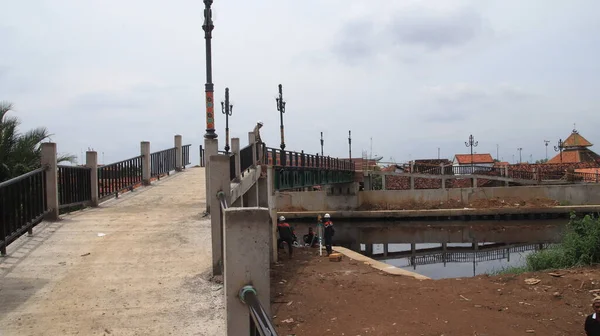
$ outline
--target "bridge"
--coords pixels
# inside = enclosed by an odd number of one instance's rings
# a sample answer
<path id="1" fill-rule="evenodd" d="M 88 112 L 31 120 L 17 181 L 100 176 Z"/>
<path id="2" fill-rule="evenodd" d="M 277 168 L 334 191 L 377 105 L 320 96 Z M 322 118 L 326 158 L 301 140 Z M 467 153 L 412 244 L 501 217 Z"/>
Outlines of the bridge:
<path id="1" fill-rule="evenodd" d="M 274 238 L 276 213 L 273 197 L 275 190 L 305 190 L 311 187 L 328 187 L 352 182 L 354 167 L 350 161 L 271 148 L 258 144 L 250 132 L 248 145 L 240 149 L 240 140 L 233 137 L 231 153 L 218 152 L 218 140 L 206 140 L 201 152 L 201 167 L 190 167 L 190 145 L 183 145 L 181 135 L 174 136 L 174 147 L 151 153 L 149 142 L 140 142 L 140 155 L 108 165 L 98 165 L 97 152 L 86 152 L 86 164 L 81 166 L 57 165 L 57 144 L 42 143 L 40 168 L 0 184 L 0 303 L 0 334 L 115 334 L 242 335 L 270 323 L 270 291 L 268 270 L 277 253 Z"/>

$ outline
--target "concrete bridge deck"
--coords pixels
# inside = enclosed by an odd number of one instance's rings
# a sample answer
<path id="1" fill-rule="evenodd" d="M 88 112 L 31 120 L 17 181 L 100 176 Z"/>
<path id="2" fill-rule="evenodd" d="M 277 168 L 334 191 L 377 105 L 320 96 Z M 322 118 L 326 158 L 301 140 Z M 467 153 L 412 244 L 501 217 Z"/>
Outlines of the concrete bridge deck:
<path id="1" fill-rule="evenodd" d="M 210 219 L 201 217 L 205 207 L 204 168 L 191 168 L 152 185 L 124 195 L 118 199 L 102 203 L 99 208 L 88 209 L 65 216 L 59 222 L 39 224 L 31 237 L 24 236 L 9 246 L 8 256 L 0 258 L 0 335 L 221 335 L 225 333 L 225 313 L 221 286 L 208 281 L 211 265 Z"/>

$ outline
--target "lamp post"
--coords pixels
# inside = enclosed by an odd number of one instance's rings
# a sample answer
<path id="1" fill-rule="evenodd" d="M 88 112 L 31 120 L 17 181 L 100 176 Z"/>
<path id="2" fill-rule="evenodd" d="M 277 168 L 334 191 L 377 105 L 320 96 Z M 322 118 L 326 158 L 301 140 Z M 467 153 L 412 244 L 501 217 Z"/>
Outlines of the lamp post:
<path id="1" fill-rule="evenodd" d="M 321 143 L 321 156 L 325 155 L 323 153 L 324 138 L 323 140 L 323 132 L 319 133 L 321 134 L 320 145 Z"/>
<path id="2" fill-rule="evenodd" d="M 349 130 L 348 144 L 349 146 L 349 159 L 353 158 L 352 157 L 351 152 L 351 131 Z"/>
<path id="3" fill-rule="evenodd" d="M 523 148 L 517 148 L 517 149 L 519 152 L 519 164 L 523 163 L 522 162 L 522 158 L 521 153 Z"/>
<path id="4" fill-rule="evenodd" d="M 204 23 L 202 27 L 205 33 L 206 47 L 206 78 L 205 91 L 206 113 L 206 133 L 203 138 L 210 139 L 217 139 L 217 134 L 215 133 L 214 118 L 214 86 L 212 82 L 212 70 L 211 47 L 212 30 L 214 29 L 212 18 L 212 13 L 211 6 L 214 0 L 204 0 L 205 7 L 204 14 Z"/>
<path id="5" fill-rule="evenodd" d="M 475 141 L 475 140 L 472 134 L 471 136 L 470 134 L 468 142 L 465 142 L 466 147 L 470 147 L 471 157 L 471 174 L 475 173 L 474 172 L 473 152 L 473 147 L 475 147 L 478 145 L 478 141 Z"/>
<path id="6" fill-rule="evenodd" d="M 554 146 L 554 150 L 558 152 L 560 152 L 560 160 L 562 164 L 563 162 L 563 158 L 562 153 L 564 146 L 564 144 L 562 140 L 563 139 L 559 139 L 557 146 Z"/>
<path id="7" fill-rule="evenodd" d="M 222 113 L 225 114 L 226 120 L 225 137 L 226 135 L 226 143 L 224 148 L 226 153 L 229 153 L 230 146 L 229 145 L 229 132 L 228 119 L 232 114 L 233 105 L 231 103 L 230 105 L 229 96 L 229 88 L 225 88 L 225 102 L 221 101 Z"/>
<path id="8" fill-rule="evenodd" d="M 496 160 L 500 162 L 499 157 L 499 144 L 497 144 L 496 147 L 497 147 L 497 151 Z"/>
<path id="9" fill-rule="evenodd" d="M 547 140 L 544 140 L 545 145 L 546 149 L 546 161 L 548 161 L 548 144 L 551 142 Z"/>
<path id="10" fill-rule="evenodd" d="M 284 112 L 285 114 L 285 107 L 286 103 L 284 100 L 283 102 L 282 84 L 279 84 L 278 87 L 279 92 L 279 96 L 280 97 L 276 98 L 277 108 L 280 114 L 280 130 L 281 142 L 280 147 L 282 151 L 285 149 L 284 133 L 283 116 Z"/>

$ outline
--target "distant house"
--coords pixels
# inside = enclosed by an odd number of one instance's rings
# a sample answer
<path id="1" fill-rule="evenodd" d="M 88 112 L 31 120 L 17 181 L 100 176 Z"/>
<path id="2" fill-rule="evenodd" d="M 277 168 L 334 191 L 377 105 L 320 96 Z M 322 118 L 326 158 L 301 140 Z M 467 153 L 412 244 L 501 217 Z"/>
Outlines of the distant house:
<path id="1" fill-rule="evenodd" d="M 495 162 L 490 153 L 485 154 L 456 154 L 452 163 L 454 167 L 474 167 L 471 169 L 468 168 L 455 170 L 455 174 L 457 172 L 463 174 L 475 173 L 479 171 L 486 171 L 490 168 L 494 166 Z"/>
<path id="2" fill-rule="evenodd" d="M 594 162 L 600 162 L 600 156 L 587 147 L 590 147 L 594 145 L 591 143 L 578 133 L 578 131 L 574 129 L 569 137 L 564 141 L 562 146 L 563 148 L 562 152 L 558 154 L 547 162 L 549 164 L 558 164 L 562 163 L 566 164 L 571 163 Z"/>

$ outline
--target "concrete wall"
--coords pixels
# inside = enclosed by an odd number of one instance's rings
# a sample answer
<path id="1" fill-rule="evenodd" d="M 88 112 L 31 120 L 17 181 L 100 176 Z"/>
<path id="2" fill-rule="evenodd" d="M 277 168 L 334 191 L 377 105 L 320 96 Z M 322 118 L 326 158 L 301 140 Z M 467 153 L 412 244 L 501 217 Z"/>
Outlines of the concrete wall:
<path id="1" fill-rule="evenodd" d="M 280 211 L 298 211 L 351 210 L 366 204 L 370 204 L 403 202 L 411 200 L 422 201 L 438 201 L 459 200 L 466 203 L 479 199 L 506 198 L 518 198 L 524 200 L 539 198 L 543 198 L 556 200 L 566 205 L 591 205 L 600 204 L 600 184 L 581 184 L 575 185 L 530 186 L 510 187 L 475 188 L 437 189 L 407 190 L 361 191 L 355 196 L 327 196 L 325 191 L 301 192 L 281 192 L 276 195 L 277 206 Z"/>

